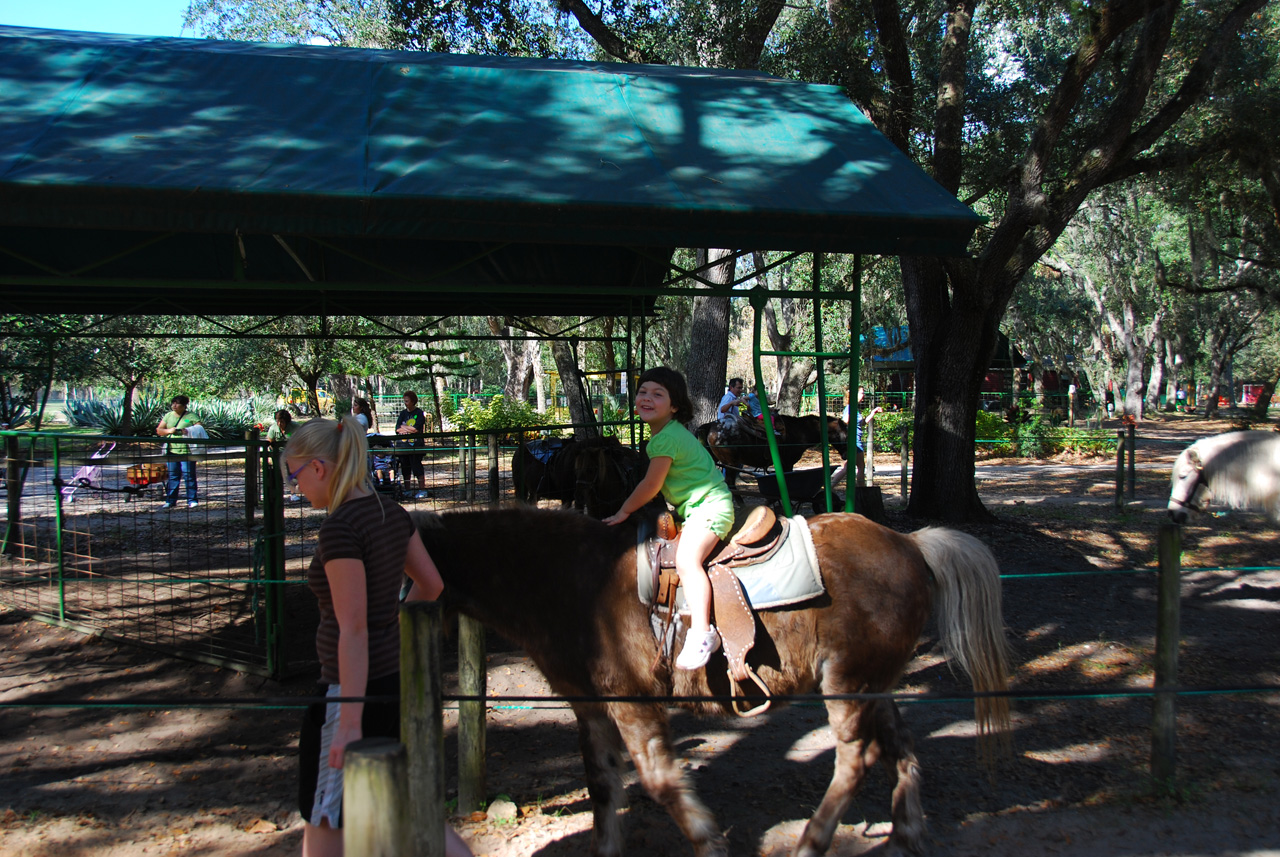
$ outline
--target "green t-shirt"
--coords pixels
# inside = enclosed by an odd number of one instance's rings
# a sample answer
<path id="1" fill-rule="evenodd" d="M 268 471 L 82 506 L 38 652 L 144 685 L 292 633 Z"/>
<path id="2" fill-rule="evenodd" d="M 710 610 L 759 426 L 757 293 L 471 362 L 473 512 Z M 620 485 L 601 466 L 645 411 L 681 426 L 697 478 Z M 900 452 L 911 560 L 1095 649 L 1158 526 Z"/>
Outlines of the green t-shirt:
<path id="1" fill-rule="evenodd" d="M 166 428 L 184 429 L 197 423 L 196 419 L 189 411 L 180 416 L 171 410 L 163 417 L 161 425 Z M 186 455 L 190 451 L 187 444 L 170 442 L 168 446 L 168 453 L 176 455 Z"/>
<path id="2" fill-rule="evenodd" d="M 661 489 L 662 496 L 675 508 L 681 519 L 689 519 L 691 510 L 708 501 L 728 502 L 732 511 L 732 497 L 722 475 L 711 456 L 692 433 L 678 421 L 672 420 L 650 439 L 646 452 L 650 458 L 667 457 L 672 459 L 672 464 Z"/>

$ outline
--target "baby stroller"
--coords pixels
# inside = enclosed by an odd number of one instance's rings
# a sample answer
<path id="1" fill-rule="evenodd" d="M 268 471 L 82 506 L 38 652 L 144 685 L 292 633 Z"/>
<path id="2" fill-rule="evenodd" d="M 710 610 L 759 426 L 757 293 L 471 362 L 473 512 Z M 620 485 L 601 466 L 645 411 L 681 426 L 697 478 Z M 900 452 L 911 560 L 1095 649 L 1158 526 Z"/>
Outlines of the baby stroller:
<path id="1" fill-rule="evenodd" d="M 370 471 L 376 491 L 380 493 L 390 495 L 398 499 L 398 484 L 394 477 L 395 461 L 391 451 L 394 439 L 374 433 L 368 435 L 367 440 L 370 451 L 369 460 Z"/>

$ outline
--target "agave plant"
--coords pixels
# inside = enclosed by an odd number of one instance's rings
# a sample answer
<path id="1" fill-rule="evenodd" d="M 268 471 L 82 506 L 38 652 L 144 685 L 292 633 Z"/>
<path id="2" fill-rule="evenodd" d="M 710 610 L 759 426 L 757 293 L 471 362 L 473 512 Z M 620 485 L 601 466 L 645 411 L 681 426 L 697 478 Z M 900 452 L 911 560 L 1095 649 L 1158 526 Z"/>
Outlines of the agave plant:
<path id="1" fill-rule="evenodd" d="M 91 397 L 83 399 L 68 399 L 64 407 L 69 423 L 74 426 L 94 428 L 106 435 L 123 436 L 123 397 L 105 399 Z M 132 406 L 130 436 L 148 436 L 154 434 L 154 430 L 169 408 L 165 397 L 162 393 L 150 392 L 140 396 Z"/>
<path id="2" fill-rule="evenodd" d="M 192 403 L 189 410 L 212 438 L 243 438 L 246 431 L 261 420 L 255 413 L 254 401 L 250 400 L 225 401 L 221 400 L 213 400 L 205 402 Z"/>

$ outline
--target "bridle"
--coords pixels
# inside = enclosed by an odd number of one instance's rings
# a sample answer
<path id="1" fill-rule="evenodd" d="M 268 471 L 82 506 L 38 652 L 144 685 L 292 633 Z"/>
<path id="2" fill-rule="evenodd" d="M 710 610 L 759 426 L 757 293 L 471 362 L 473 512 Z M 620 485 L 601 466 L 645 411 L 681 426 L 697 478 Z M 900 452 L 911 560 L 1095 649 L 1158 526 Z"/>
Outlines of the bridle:
<path id="1" fill-rule="evenodd" d="M 1212 499 L 1212 491 L 1203 477 L 1203 470 L 1197 468 L 1195 478 L 1189 482 L 1189 486 L 1186 491 L 1182 492 L 1184 496 L 1176 496 L 1171 493 L 1169 502 L 1183 508 L 1189 509 L 1197 513 L 1204 513 Z"/>

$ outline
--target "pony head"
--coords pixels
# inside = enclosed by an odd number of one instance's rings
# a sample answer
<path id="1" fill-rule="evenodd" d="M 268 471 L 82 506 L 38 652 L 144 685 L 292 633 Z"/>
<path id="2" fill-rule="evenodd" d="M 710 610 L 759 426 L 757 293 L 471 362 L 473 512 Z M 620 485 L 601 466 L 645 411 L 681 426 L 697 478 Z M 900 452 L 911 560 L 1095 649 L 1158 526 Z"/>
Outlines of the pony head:
<path id="1" fill-rule="evenodd" d="M 1175 463 L 1172 473 L 1172 483 L 1168 508 L 1168 513 L 1173 522 L 1179 525 L 1187 523 L 1191 516 L 1191 512 L 1203 513 L 1212 500 L 1212 492 L 1208 483 L 1204 476 L 1204 463 L 1194 445 L 1181 453 Z"/>

